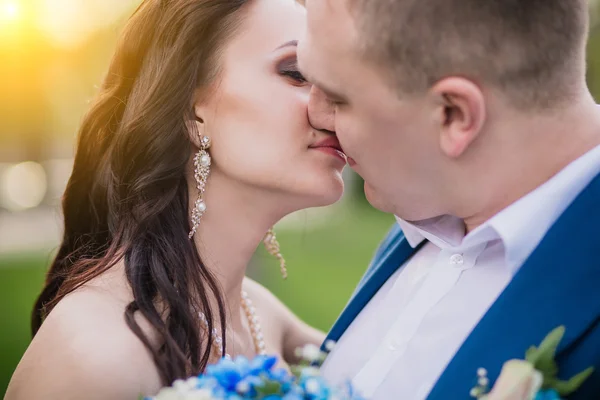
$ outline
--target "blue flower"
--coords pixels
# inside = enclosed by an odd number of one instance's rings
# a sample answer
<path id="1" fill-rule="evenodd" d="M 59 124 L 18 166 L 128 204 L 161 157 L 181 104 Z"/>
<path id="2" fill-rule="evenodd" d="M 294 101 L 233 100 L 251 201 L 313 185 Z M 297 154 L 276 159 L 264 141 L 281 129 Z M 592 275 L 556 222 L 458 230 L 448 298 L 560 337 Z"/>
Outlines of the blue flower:
<path id="1" fill-rule="evenodd" d="M 271 371 L 277 361 L 277 357 L 268 356 L 264 355 L 259 355 L 253 359 L 250 363 L 250 374 L 257 376 L 262 373 Z"/>
<path id="2" fill-rule="evenodd" d="M 235 358 L 235 363 L 239 369 L 242 376 L 250 375 L 251 371 L 251 364 L 249 360 L 244 356 L 239 356 Z"/>
<path id="3" fill-rule="evenodd" d="M 243 379 L 236 385 L 236 392 L 246 398 L 252 398 L 256 397 L 257 393 L 256 388 L 264 384 L 260 377 L 248 375 Z"/>
<path id="4" fill-rule="evenodd" d="M 203 388 L 208 389 L 213 388 L 220 385 L 218 381 L 215 377 L 211 376 L 203 375 L 199 375 L 198 378 L 198 388 Z"/>
<path id="5" fill-rule="evenodd" d="M 284 381 L 293 380 L 294 377 L 287 370 L 282 368 L 278 368 L 278 369 L 272 371 L 270 375 L 271 378 L 278 381 Z"/>
<path id="6" fill-rule="evenodd" d="M 207 367 L 207 376 L 215 378 L 223 389 L 235 392 L 235 387 L 242 379 L 242 368 L 231 360 L 224 358 L 216 364 Z"/>
<path id="7" fill-rule="evenodd" d="M 339 388 L 330 387 L 327 383 L 319 374 L 318 368 L 312 367 L 301 368 L 299 379 L 283 368 L 274 369 L 278 358 L 267 356 L 258 356 L 251 360 L 244 357 L 238 357 L 234 360 L 224 358 L 214 365 L 208 366 L 205 373 L 186 381 L 189 385 L 185 387 L 191 391 L 198 389 L 209 391 L 213 398 L 223 400 L 243 400 L 247 399 L 278 400 L 326 400 L 332 396 L 339 399 L 350 400 L 364 400 L 353 393 L 350 383 Z M 553 397 L 547 398 L 543 397 L 535 400 L 558 400 Z M 148 398 L 144 400 L 153 400 L 153 398 Z"/>
<path id="8" fill-rule="evenodd" d="M 280 383 L 282 392 L 284 394 L 289 392 L 294 382 L 295 377 L 289 373 L 290 372 L 284 369 L 280 368 L 275 370 L 271 370 L 267 377 L 271 381 L 275 381 Z"/>
<path id="9" fill-rule="evenodd" d="M 283 370 L 272 370 L 277 361 L 277 357 L 262 356 L 258 356 L 251 361 L 241 355 L 234 360 L 225 358 L 221 359 L 216 365 L 207 366 L 206 374 L 200 375 L 198 387 L 203 388 L 210 389 L 217 398 L 223 398 L 227 400 L 234 400 L 255 397 L 257 392 L 256 388 L 264 384 L 264 379 L 280 382 L 283 390 L 289 390 L 289 386 L 293 383 L 292 377 Z"/>
<path id="10" fill-rule="evenodd" d="M 330 391 L 325 381 L 319 376 L 309 376 L 307 377 L 302 377 L 300 381 L 300 386 L 304 391 L 306 395 L 306 398 L 313 400 L 325 400 L 329 397 Z"/>
<path id="11" fill-rule="evenodd" d="M 294 392 L 289 392 L 283 396 L 282 400 L 304 400 L 304 396 L 301 394 Z"/>
<path id="12" fill-rule="evenodd" d="M 548 390 L 543 390 L 538 392 L 534 398 L 534 400 L 561 400 L 559 393 L 555 390 L 554 389 L 550 389 Z"/>

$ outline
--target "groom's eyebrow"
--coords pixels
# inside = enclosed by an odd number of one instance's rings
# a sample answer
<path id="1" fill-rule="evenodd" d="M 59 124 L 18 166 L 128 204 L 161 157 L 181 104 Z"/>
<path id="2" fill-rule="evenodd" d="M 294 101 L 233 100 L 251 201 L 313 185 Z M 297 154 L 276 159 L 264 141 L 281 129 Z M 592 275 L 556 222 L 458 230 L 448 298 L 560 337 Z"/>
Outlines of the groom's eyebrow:
<path id="1" fill-rule="evenodd" d="M 321 90 L 325 94 L 329 100 L 338 101 L 342 101 L 343 97 L 317 80 L 315 80 L 311 73 L 306 71 L 299 63 L 298 67 L 299 71 L 309 83 L 315 86 Z"/>
<path id="2" fill-rule="evenodd" d="M 343 98 L 333 90 L 329 88 L 325 85 L 318 81 L 314 80 L 312 76 L 307 76 L 305 72 L 301 69 L 300 70 L 300 71 L 304 76 L 306 80 L 318 88 L 326 95 L 329 100 L 338 101 L 343 100 Z"/>
<path id="3" fill-rule="evenodd" d="M 342 96 L 339 95 L 330 89 L 325 86 L 321 84 L 315 84 L 321 91 L 325 93 L 325 94 L 329 100 L 338 101 L 342 100 Z"/>

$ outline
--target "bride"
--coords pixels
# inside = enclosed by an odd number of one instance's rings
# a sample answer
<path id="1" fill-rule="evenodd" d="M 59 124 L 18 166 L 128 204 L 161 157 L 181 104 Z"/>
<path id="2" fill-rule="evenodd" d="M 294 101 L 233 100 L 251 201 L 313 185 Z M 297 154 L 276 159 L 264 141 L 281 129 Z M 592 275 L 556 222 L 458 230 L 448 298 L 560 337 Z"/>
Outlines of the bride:
<path id="1" fill-rule="evenodd" d="M 292 0 L 145 0 L 128 22 L 98 97 L 81 125 L 74 166 L 63 200 L 65 234 L 32 317 L 33 339 L 14 374 L 5 399 L 136 399 L 140 394 L 151 395 L 175 379 L 196 374 L 225 354 L 251 357 L 259 353 L 277 354 L 286 362 L 294 362 L 294 349 L 306 343 L 320 344 L 324 335 L 301 322 L 267 290 L 244 276 L 246 268 L 257 246 L 264 240 L 285 274 L 285 263 L 270 227 L 285 215 L 304 208 L 331 204 L 339 199 L 343 190 L 342 171 L 346 160 L 334 135 L 313 129 L 307 118 L 307 103 L 310 87 L 296 68 L 296 42 L 304 26 L 304 9 Z"/>

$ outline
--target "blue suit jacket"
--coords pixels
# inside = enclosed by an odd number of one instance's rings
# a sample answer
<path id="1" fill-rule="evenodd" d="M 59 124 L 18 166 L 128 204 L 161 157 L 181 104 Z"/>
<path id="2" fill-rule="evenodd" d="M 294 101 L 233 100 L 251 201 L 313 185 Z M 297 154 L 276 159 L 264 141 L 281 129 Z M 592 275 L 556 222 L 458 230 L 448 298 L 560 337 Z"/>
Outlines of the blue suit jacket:
<path id="1" fill-rule="evenodd" d="M 600 399 L 600 175 L 598 175 L 557 220 L 499 297 L 465 341 L 445 370 L 430 393 L 428 400 L 471 399 L 468 392 L 476 383 L 476 370 L 480 367 L 486 368 L 491 382 L 496 381 L 504 361 L 515 358 L 524 359 L 525 351 L 532 345 L 538 345 L 550 331 L 560 325 L 565 325 L 566 332 L 557 352 L 560 379 L 569 378 L 590 366 L 596 367 L 594 373 L 569 399 L 583 400 Z M 403 263 L 417 251 L 408 244 L 399 227 L 395 226 L 378 249 L 374 259 L 350 301 L 329 333 L 328 339 L 337 341 L 360 312 L 386 281 Z"/>

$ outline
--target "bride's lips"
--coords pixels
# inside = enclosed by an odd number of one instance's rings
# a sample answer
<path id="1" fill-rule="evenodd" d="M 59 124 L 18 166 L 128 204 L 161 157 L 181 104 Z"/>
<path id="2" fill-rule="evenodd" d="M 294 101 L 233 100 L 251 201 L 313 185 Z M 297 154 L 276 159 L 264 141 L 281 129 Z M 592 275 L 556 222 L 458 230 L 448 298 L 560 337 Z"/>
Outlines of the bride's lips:
<path id="1" fill-rule="evenodd" d="M 318 142 L 308 147 L 310 148 L 321 151 L 336 157 L 346 163 L 347 159 L 345 154 L 342 149 L 338 139 L 334 135 Z"/>

